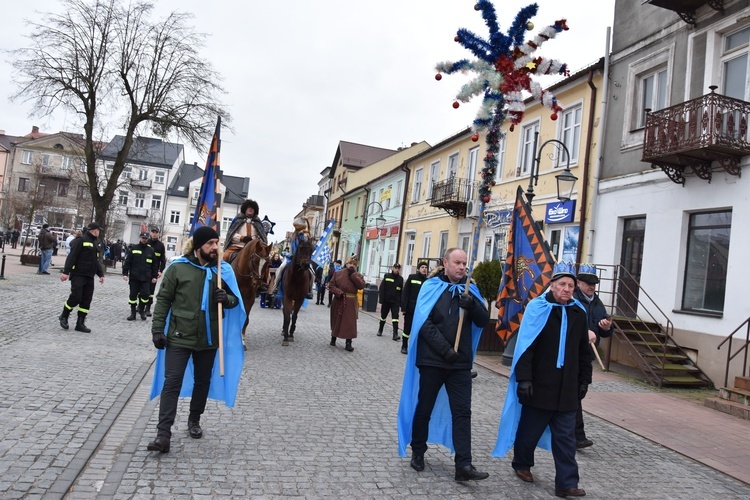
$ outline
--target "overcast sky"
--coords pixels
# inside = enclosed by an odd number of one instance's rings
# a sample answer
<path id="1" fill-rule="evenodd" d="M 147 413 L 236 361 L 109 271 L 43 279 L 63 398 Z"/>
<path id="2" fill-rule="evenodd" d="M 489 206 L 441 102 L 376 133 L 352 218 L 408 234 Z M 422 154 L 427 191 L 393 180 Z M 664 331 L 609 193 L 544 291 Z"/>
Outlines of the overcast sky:
<path id="1" fill-rule="evenodd" d="M 291 221 L 308 197 L 316 193 L 321 169 L 331 165 L 339 140 L 395 149 L 423 139 L 433 145 L 470 125 L 480 103 L 479 98 L 454 110 L 451 105 L 458 90 L 470 78 L 457 73 L 435 81 L 435 63 L 474 57 L 453 40 L 457 30 L 464 27 L 487 39 L 488 31 L 472 0 L 381 0 L 370 2 L 351 0 L 287 0 L 282 2 L 249 0 L 157 0 L 157 12 L 160 17 L 173 10 L 193 13 L 196 30 L 210 35 L 203 52 L 220 75 L 227 94 L 221 98 L 232 115 L 231 131 L 222 131 L 221 167 L 226 174 L 250 177 L 250 197 L 258 201 L 261 213 L 277 223 L 277 236 L 292 228 Z M 558 19 L 567 18 L 570 29 L 544 45 L 536 54 L 566 62 L 574 72 L 604 56 L 606 28 L 612 24 L 614 0 L 538 0 L 539 12 L 533 20 L 535 28 L 526 38 Z M 82 132 L 79 123 L 61 111 L 52 116 L 29 118 L 30 105 L 7 101 L 14 88 L 7 53 L 0 68 L 0 128 L 10 135 L 26 135 L 35 124 L 44 132 Z M 12 49 L 26 46 L 24 19 L 36 19 L 35 12 L 57 11 L 59 4 L 56 0 L 36 0 L 32 2 L 14 2 L 6 14 L 0 36 L 0 49 Z M 531 2 L 516 0 L 495 0 L 499 27 L 505 33 L 520 9 Z M 205 157 L 188 148 L 185 161 L 205 167 Z"/>

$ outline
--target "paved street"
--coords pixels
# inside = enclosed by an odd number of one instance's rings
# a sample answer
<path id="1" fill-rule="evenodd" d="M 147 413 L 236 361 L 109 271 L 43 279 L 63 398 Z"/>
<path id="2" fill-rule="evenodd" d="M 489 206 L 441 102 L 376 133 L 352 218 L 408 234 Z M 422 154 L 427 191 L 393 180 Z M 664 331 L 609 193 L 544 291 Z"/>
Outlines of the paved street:
<path id="1" fill-rule="evenodd" d="M 481 366 L 473 390 L 473 450 L 475 466 L 490 473 L 487 481 L 455 483 L 452 458 L 443 448 L 432 448 L 426 453 L 427 470 L 417 474 L 397 452 L 395 421 L 405 358 L 388 334 L 377 338 L 377 318 L 362 312 L 353 354 L 329 346 L 328 308 L 312 304 L 300 313 L 295 344 L 281 348 L 281 311 L 254 308 L 244 372 L 236 407 L 231 410 L 211 400 L 202 421 L 206 435 L 199 441 L 187 437 L 187 399 L 180 403 L 170 454 L 147 452 L 146 445 L 155 435 L 158 401 L 148 401 L 154 351 L 148 322 L 128 322 L 127 287 L 115 269 L 96 290 L 88 323 L 92 334 L 61 330 L 56 320 L 70 287 L 58 279 L 59 260 L 51 276 L 37 276 L 31 268 L 9 274 L 0 283 L 2 325 L 0 329 L 0 367 L 4 379 L 0 389 L 0 423 L 4 432 L 0 447 L 0 498 L 260 498 L 283 497 L 326 498 L 380 498 L 418 496 L 433 498 L 549 498 L 554 496 L 554 469 L 550 453 L 538 450 L 534 484 L 521 483 L 512 472 L 509 458 L 491 459 L 507 379 Z M 582 486 L 591 498 L 750 498 L 750 486 L 589 414 L 586 431 L 597 445 L 578 454 Z"/>

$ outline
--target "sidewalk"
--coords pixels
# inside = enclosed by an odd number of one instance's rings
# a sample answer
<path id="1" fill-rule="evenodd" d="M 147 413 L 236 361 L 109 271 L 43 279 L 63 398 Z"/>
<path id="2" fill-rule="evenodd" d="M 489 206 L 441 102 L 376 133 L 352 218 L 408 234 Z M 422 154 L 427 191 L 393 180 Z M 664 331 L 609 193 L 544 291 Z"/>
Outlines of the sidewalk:
<path id="1" fill-rule="evenodd" d="M 639 386 L 625 377 L 612 372 L 604 372 L 594 365 L 593 382 L 583 404 L 584 412 L 595 416 L 750 485 L 750 422 L 701 406 L 701 402 L 688 400 L 650 388 Z M 502 356 L 479 354 L 475 363 L 508 378 L 510 374 L 510 368 L 502 365 Z"/>
<path id="2" fill-rule="evenodd" d="M 5 266 L 3 276 L 6 279 L 11 279 L 14 275 L 29 274 L 35 274 L 37 271 L 37 266 L 33 265 L 22 265 L 20 261 L 21 251 L 20 243 L 16 249 L 11 249 L 10 244 L 6 244 L 4 251 L 0 251 L 0 266 L 2 266 L 2 260 L 4 256 Z M 51 277 L 58 277 L 64 266 L 67 255 L 64 249 L 60 249 L 57 255 L 52 257 L 51 264 L 49 270 Z M 121 273 L 119 265 L 116 272 L 112 270 L 115 268 L 106 268 L 105 273 L 110 272 Z M 26 254 L 30 253 L 27 249 Z M 39 277 L 44 279 L 44 276 Z"/>

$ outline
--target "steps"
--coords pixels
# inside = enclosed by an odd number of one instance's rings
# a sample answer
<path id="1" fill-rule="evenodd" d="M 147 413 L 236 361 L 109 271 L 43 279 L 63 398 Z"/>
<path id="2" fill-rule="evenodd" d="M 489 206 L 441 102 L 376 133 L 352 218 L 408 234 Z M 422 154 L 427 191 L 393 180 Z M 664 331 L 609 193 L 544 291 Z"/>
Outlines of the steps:
<path id="1" fill-rule="evenodd" d="M 616 338 L 629 347 L 639 365 L 639 368 L 648 381 L 658 386 L 701 387 L 711 385 L 710 380 L 658 323 L 623 316 L 612 318 L 615 324 Z"/>
<path id="2" fill-rule="evenodd" d="M 734 387 L 731 388 L 725 387 L 720 388 L 718 397 L 707 398 L 704 402 L 704 406 L 735 416 L 742 418 L 746 420 L 750 420 L 750 377 L 735 377 Z"/>

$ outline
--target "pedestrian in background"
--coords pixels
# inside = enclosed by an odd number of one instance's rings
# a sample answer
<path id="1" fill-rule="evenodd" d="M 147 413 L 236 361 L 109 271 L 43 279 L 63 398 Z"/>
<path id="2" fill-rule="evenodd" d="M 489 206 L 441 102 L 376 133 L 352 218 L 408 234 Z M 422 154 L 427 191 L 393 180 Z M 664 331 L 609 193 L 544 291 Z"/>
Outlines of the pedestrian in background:
<path id="1" fill-rule="evenodd" d="M 233 406 L 244 360 L 241 338 L 241 330 L 246 317 L 234 274 L 229 264 L 218 260 L 219 236 L 215 230 L 207 226 L 202 226 L 194 231 L 181 256 L 166 269 L 153 311 L 152 340 L 158 350 L 152 398 L 161 393 L 156 439 L 146 446 L 149 451 L 168 453 L 180 395 L 191 395 L 187 427 L 189 436 L 195 440 L 204 437 L 200 419 L 205 410 L 207 398 L 224 399 L 229 407 Z M 225 374 L 220 374 L 214 367 L 219 340 L 219 317 L 217 303 L 224 307 L 223 326 L 225 357 Z M 189 363 L 193 367 L 192 387 L 183 387 L 183 379 Z M 222 288 L 217 285 L 217 265 L 221 265 Z"/>
<path id="2" fill-rule="evenodd" d="M 488 478 L 488 473 L 479 471 L 472 465 L 471 440 L 471 407 L 472 385 L 471 368 L 483 328 L 489 321 L 489 313 L 479 290 L 473 283 L 467 283 L 466 269 L 467 261 L 466 253 L 461 248 L 451 248 L 445 252 L 443 259 L 444 268 L 422 284 L 412 327 L 416 336 L 408 353 L 398 415 L 399 454 L 406 457 L 406 446 L 410 439 L 412 452 L 411 467 L 418 472 L 425 469 L 424 455 L 428 448 L 427 442 L 434 442 L 455 450 L 455 481 L 480 480 Z M 444 386 L 447 396 L 437 406 L 438 394 Z"/>
<path id="3" fill-rule="evenodd" d="M 326 287 L 329 291 L 329 301 L 327 307 L 331 307 L 332 302 L 333 298 L 333 292 L 330 291 L 330 282 L 337 271 L 341 270 L 342 266 L 342 260 L 336 260 L 329 266 L 329 270 L 325 280 Z"/>
<path id="4" fill-rule="evenodd" d="M 608 338 L 613 334 L 614 326 L 608 315 L 604 305 L 596 292 L 596 286 L 599 282 L 596 266 L 588 264 L 580 264 L 577 276 L 577 285 L 573 297 L 582 304 L 587 313 L 588 323 L 588 339 L 592 354 L 591 358 L 593 362 L 593 351 L 599 344 L 601 338 Z M 586 436 L 582 410 L 582 397 L 578 405 L 575 432 L 577 449 L 593 446 L 593 441 Z"/>
<path id="5" fill-rule="evenodd" d="M 316 298 L 316 305 L 322 305 L 324 300 L 325 290 L 323 283 L 323 271 L 324 271 L 322 266 L 317 266 L 315 270 L 315 274 Z"/>
<path id="6" fill-rule="evenodd" d="M 154 256 L 157 266 L 157 280 L 161 277 L 166 265 L 165 245 L 160 240 L 160 229 L 154 225 L 150 230 L 150 237 L 147 244 L 154 250 Z M 156 281 L 152 281 L 150 285 L 149 301 L 146 305 L 145 312 L 148 317 L 152 315 L 151 311 L 156 287 Z M 119 253 L 119 243 L 117 246 Z"/>
<path id="7" fill-rule="evenodd" d="M 158 264 L 154 255 L 154 250 L 148 243 L 149 233 L 141 232 L 139 239 L 139 243 L 134 245 L 129 249 L 122 267 L 122 275 L 124 280 L 129 282 L 129 296 L 130 314 L 126 319 L 130 321 L 136 320 L 136 308 L 142 320 L 148 319 L 144 308 L 150 301 L 150 288 L 153 283 L 155 287 L 158 275 Z"/>
<path id="8" fill-rule="evenodd" d="M 71 312 L 76 306 L 79 308 L 75 330 L 87 333 L 92 332 L 85 324 L 94 292 L 94 275 L 98 276 L 100 284 L 104 284 L 104 276 L 100 261 L 100 249 L 97 241 L 101 227 L 92 221 L 87 227 L 87 232 L 81 237 L 81 241 L 75 244 L 66 259 L 60 279 L 65 282 L 70 275 L 71 287 L 71 292 L 58 319 L 61 326 L 65 331 L 69 329 L 68 319 Z"/>
<path id="9" fill-rule="evenodd" d="M 382 336 L 387 317 L 390 312 L 393 331 L 392 339 L 398 342 L 399 311 L 401 303 L 401 294 L 403 286 L 403 277 L 400 276 L 401 266 L 398 262 L 392 266 L 391 272 L 385 274 L 379 286 L 379 302 L 381 305 L 381 314 L 378 333 L 377 336 Z"/>
<path id="10" fill-rule="evenodd" d="M 353 352 L 352 339 L 357 338 L 357 320 L 359 307 L 357 294 L 358 290 L 364 289 L 365 283 L 363 276 L 357 272 L 358 258 L 353 256 L 347 260 L 345 267 L 334 274 L 329 284 L 329 290 L 334 297 L 331 309 L 331 327 L 332 333 L 330 345 L 335 347 L 337 338 L 345 339 L 345 351 Z"/>
<path id="11" fill-rule="evenodd" d="M 48 269 L 50 265 L 57 239 L 55 233 L 49 230 L 49 224 L 44 223 L 38 235 L 39 246 L 41 253 L 40 263 L 37 274 L 49 275 Z"/>
<path id="12" fill-rule="evenodd" d="M 404 327 L 402 331 L 402 341 L 401 354 L 408 354 L 408 344 L 410 336 L 414 312 L 416 307 L 418 295 L 422 285 L 427 278 L 429 266 L 428 261 L 421 260 L 417 264 L 417 272 L 408 276 L 405 282 L 401 296 L 401 307 L 404 317 Z"/>
<path id="13" fill-rule="evenodd" d="M 587 317 L 583 307 L 573 296 L 576 284 L 573 264 L 562 262 L 555 265 L 549 291 L 533 299 L 527 304 L 518 334 L 505 403 L 501 418 L 497 443 L 492 456 L 502 457 L 512 446 L 514 450 L 512 466 L 517 476 L 525 482 L 533 482 L 534 451 L 538 445 L 546 449 L 551 449 L 555 465 L 555 494 L 560 497 L 583 496 L 587 493 L 579 485 L 579 474 L 576 460 L 575 417 L 579 402 L 585 395 L 591 380 L 591 350 L 588 343 Z"/>

